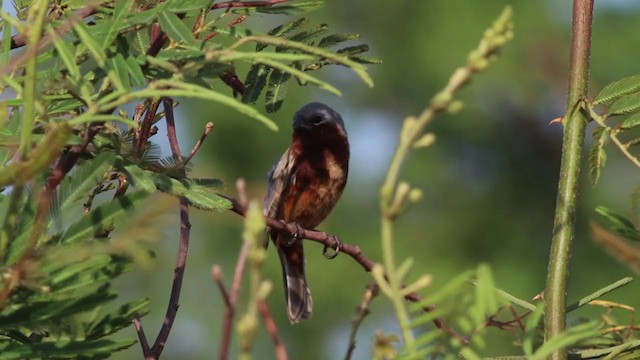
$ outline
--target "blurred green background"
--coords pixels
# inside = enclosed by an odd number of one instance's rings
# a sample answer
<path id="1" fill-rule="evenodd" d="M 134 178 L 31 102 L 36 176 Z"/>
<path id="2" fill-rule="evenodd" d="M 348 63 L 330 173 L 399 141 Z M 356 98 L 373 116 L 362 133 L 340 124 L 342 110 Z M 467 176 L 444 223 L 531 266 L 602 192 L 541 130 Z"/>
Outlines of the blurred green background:
<path id="1" fill-rule="evenodd" d="M 319 76 L 337 85 L 345 93 L 341 99 L 312 87 L 291 86 L 283 109 L 273 116 L 282 128 L 277 134 L 235 112 L 211 103 L 184 102 L 177 113 L 183 150 L 188 151 L 200 135 L 205 123 L 212 120 L 216 127 L 194 160 L 194 175 L 222 178 L 226 183 L 225 193 L 235 196 L 234 181 L 241 176 L 247 180 L 251 197 L 261 200 L 264 194 L 267 172 L 289 144 L 292 113 L 308 101 L 324 101 L 343 115 L 352 147 L 350 180 L 340 203 L 320 228 L 362 248 L 370 259 L 380 260 L 378 190 L 394 147 L 403 117 L 419 113 L 479 40 L 483 31 L 508 3 L 514 8 L 515 37 L 496 61 L 459 94 L 466 107 L 457 115 L 440 115 L 429 129 L 438 135 L 434 147 L 414 153 L 403 170 L 402 178 L 424 190 L 424 200 L 398 221 L 397 258 L 413 257 L 416 265 L 413 274 L 432 273 L 436 280 L 426 293 L 438 288 L 453 276 L 482 262 L 491 264 L 499 287 L 528 300 L 544 288 L 552 225 L 561 146 L 561 126 L 547 123 L 563 114 L 569 57 L 571 1 L 497 1 L 445 0 L 402 1 L 328 0 L 323 10 L 307 15 L 315 23 L 326 22 L 336 31 L 359 32 L 383 64 L 369 67 L 376 84 L 369 90 L 346 68 L 326 67 Z M 178 316 L 162 358 L 207 359 L 217 357 L 224 305 L 210 274 L 212 264 L 220 264 L 229 285 L 241 241 L 242 219 L 233 213 L 205 213 L 193 209 L 191 247 Z M 271 246 L 264 276 L 275 284 L 269 303 L 291 359 L 342 359 L 346 350 L 351 317 L 370 278 L 348 255 L 325 261 L 318 243 L 306 244 L 308 280 L 314 297 L 314 318 L 301 324 L 290 326 L 285 313 L 279 261 Z M 588 233 L 589 220 L 598 218 L 592 208 L 601 204 L 627 213 L 629 195 L 640 179 L 637 170 L 612 147 L 600 185 L 593 189 L 584 171 L 568 298 L 569 303 L 622 277 L 634 275 L 594 245 Z M 639 72 L 640 2 L 610 0 L 596 4 L 591 64 L 591 95 L 607 83 Z M 178 240 L 176 222 L 167 226 L 156 246 L 157 260 L 151 270 L 128 275 L 117 284 L 124 298 L 151 297 L 153 311 L 143 319 L 148 338 L 154 338 L 162 322 L 171 284 Z M 375 329 L 398 333 L 389 303 L 379 296 L 360 330 L 355 359 L 371 358 L 370 346 Z M 492 329 L 484 355 L 515 354 L 520 350 L 512 345 L 513 335 Z M 634 283 L 605 298 L 640 307 L 639 285 Z M 272 344 L 262 328 L 255 353 L 255 359 L 273 359 Z M 288 19 L 264 14 L 246 24 L 266 31 Z M 572 318 L 597 315 L 601 309 L 584 309 L 571 314 Z M 141 358 L 140 348 L 134 347 L 116 358 Z M 238 75 L 244 80 L 247 68 L 238 68 Z M 164 134 L 157 135 L 154 141 L 165 142 Z M 231 359 L 237 354 L 233 343 Z M 132 327 L 127 336 L 136 336 Z"/>

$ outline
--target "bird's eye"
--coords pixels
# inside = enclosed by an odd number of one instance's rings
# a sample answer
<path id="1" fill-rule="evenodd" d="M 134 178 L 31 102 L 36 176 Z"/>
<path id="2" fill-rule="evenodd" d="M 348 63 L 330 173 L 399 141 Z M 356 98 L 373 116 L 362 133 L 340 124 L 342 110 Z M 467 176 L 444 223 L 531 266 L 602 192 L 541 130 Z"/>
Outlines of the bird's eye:
<path id="1" fill-rule="evenodd" d="M 314 116 L 310 119 L 312 124 L 316 125 L 322 122 L 324 117 L 317 115 L 315 116 Z"/>

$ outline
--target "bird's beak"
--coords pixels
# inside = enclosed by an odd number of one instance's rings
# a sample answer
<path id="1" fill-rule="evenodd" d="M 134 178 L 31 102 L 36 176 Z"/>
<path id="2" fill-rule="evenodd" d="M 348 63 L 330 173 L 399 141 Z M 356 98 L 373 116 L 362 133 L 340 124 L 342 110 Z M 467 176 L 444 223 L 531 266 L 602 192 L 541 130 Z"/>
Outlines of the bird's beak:
<path id="1" fill-rule="evenodd" d="M 304 129 L 306 130 L 311 129 L 312 126 L 304 121 L 302 117 L 296 117 L 293 124 L 293 129 Z"/>

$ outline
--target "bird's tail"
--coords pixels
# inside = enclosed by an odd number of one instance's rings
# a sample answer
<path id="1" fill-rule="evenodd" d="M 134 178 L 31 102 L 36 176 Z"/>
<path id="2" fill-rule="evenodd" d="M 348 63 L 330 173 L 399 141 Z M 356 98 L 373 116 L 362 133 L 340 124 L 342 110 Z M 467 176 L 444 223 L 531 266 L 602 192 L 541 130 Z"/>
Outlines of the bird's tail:
<path id="1" fill-rule="evenodd" d="M 289 246 L 279 246 L 278 251 L 283 271 L 286 302 L 289 320 L 293 325 L 303 319 L 307 319 L 311 317 L 313 304 L 310 290 L 307 285 L 304 267 L 305 263 L 302 242 L 298 240 Z"/>

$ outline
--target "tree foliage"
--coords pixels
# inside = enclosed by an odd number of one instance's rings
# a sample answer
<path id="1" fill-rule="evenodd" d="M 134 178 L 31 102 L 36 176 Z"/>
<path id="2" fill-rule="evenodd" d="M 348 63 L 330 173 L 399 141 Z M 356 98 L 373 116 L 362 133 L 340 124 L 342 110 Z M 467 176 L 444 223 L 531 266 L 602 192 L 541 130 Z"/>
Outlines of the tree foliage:
<path id="1" fill-rule="evenodd" d="M 332 31 L 328 24 L 317 24 L 301 16 L 322 6 L 324 2 L 287 0 L 214 2 L 210 0 L 122 1 L 14 1 L 16 16 L 1 11 L 0 86 L 4 96 L 0 103 L 0 222 L 0 359 L 47 358 L 105 358 L 138 342 L 145 358 L 158 358 L 162 353 L 179 305 L 180 288 L 189 244 L 189 208 L 210 211 L 232 210 L 246 217 L 243 248 L 238 257 L 238 268 L 231 294 L 227 293 L 218 269 L 213 275 L 227 306 L 221 350 L 223 357 L 235 328 L 241 357 L 251 358 L 259 321 L 264 322 L 280 359 L 286 352 L 265 302 L 273 285 L 260 274 L 267 253 L 259 244 L 265 220 L 283 226 L 282 231 L 314 233 L 312 240 L 335 245 L 339 240 L 328 234 L 288 227 L 272 219 L 263 219 L 256 201 L 242 203 L 221 194 L 222 179 L 193 177 L 190 162 L 211 129 L 211 124 L 190 152 L 183 151 L 177 139 L 174 109 L 183 99 L 202 99 L 214 106 L 232 109 L 273 131 L 279 127 L 269 114 L 279 111 L 292 86 L 313 86 L 337 96 L 343 92 L 318 76 L 318 70 L 337 65 L 348 68 L 364 85 L 374 86 L 366 65 L 381 63 L 370 56 L 358 33 Z M 508 6 L 481 37 L 478 45 L 419 115 L 404 119 L 396 152 L 380 191 L 382 260 L 378 263 L 365 257 L 359 248 L 343 244 L 342 249 L 373 275 L 352 325 L 348 358 L 356 345 L 355 336 L 378 294 L 385 298 L 399 325 L 399 335 L 380 330 L 372 336 L 372 357 L 378 359 L 463 358 L 478 359 L 487 347 L 488 328 L 513 331 L 521 358 L 541 359 L 564 349 L 577 358 L 632 356 L 640 344 L 631 324 L 603 315 L 603 321 L 582 319 L 551 339 L 542 339 L 544 302 L 522 300 L 499 288 L 489 265 L 482 264 L 453 278 L 438 289 L 431 289 L 431 274 L 412 274 L 413 258 L 396 259 L 395 220 L 422 200 L 422 190 L 400 179 L 402 165 L 411 153 L 433 145 L 437 137 L 425 129 L 441 112 L 455 113 L 463 107 L 457 93 L 479 72 L 490 66 L 513 36 L 512 12 Z M 640 160 L 630 150 L 639 142 L 634 132 L 640 124 L 640 78 L 633 76 L 606 85 L 593 100 L 581 99 L 567 114 L 564 121 L 579 113 L 598 123 L 588 161 L 593 184 L 597 184 L 606 163 L 608 144 L 612 143 L 639 168 Z M 121 302 L 111 282 L 130 271 L 148 266 L 155 258 L 149 242 L 158 239 L 169 208 L 180 210 L 180 246 L 168 311 L 157 339 L 149 344 L 139 318 L 149 313 L 149 298 Z M 634 270 L 639 269 L 637 249 L 626 242 L 640 240 L 640 190 L 632 194 L 630 218 L 601 206 L 596 211 L 610 223 L 609 229 L 593 224 L 593 235 Z M 625 305 L 602 300 L 602 296 L 632 281 L 625 278 L 583 297 L 565 309 L 567 313 L 588 305 L 629 310 Z M 156 135 L 161 120 L 165 120 L 172 155 L 163 158 Z M 237 303 L 243 266 L 249 267 L 249 291 L 247 304 Z M 259 15 L 281 23 L 263 29 L 250 21 Z M 139 339 L 113 336 L 133 323 Z M 235 306 L 246 306 L 238 320 L 234 322 Z"/>

